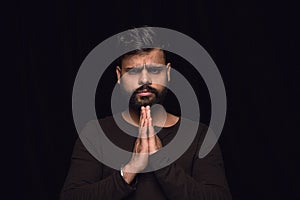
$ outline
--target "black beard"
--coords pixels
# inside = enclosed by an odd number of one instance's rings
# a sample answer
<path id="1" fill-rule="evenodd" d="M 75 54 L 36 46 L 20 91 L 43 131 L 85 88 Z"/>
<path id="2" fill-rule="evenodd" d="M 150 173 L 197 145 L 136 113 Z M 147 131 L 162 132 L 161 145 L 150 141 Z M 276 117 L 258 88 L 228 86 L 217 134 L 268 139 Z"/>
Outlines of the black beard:
<path id="1" fill-rule="evenodd" d="M 141 106 L 145 106 L 149 105 L 150 107 L 155 104 L 162 104 L 163 100 L 167 93 L 167 89 L 165 87 L 160 93 L 155 89 L 148 85 L 144 85 L 139 88 L 134 91 L 136 92 L 133 92 L 129 100 L 129 107 L 132 109 L 139 111 L 141 107 Z M 149 90 L 148 91 L 153 93 L 154 95 L 153 99 L 149 100 L 151 99 L 147 96 L 143 97 L 139 97 L 143 100 L 141 101 L 140 102 L 137 98 L 137 95 L 139 91 L 140 91 L 145 89 Z"/>

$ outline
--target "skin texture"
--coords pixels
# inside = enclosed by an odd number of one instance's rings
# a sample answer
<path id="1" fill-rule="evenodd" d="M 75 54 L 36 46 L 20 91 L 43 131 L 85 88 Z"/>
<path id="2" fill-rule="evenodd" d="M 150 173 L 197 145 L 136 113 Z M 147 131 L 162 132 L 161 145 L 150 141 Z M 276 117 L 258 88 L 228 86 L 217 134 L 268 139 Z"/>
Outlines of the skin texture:
<path id="1" fill-rule="evenodd" d="M 122 61 L 122 67 L 118 66 L 116 68 L 116 72 L 118 79 L 118 83 L 123 91 L 128 94 L 133 94 L 134 101 L 137 105 L 141 105 L 138 110 L 136 107 L 129 108 L 129 110 L 122 113 L 123 118 L 128 122 L 139 127 L 138 137 L 135 143 L 131 160 L 123 168 L 123 178 L 128 184 L 132 182 L 136 175 L 144 169 L 145 169 L 148 163 L 148 157 L 163 147 L 160 138 L 155 133 L 153 125 L 156 125 L 162 127 L 166 127 L 174 125 L 180 118 L 169 113 L 166 114 L 166 119 L 162 119 L 160 111 L 156 111 L 152 114 L 149 104 L 153 103 L 165 89 L 164 85 L 166 85 L 170 80 L 170 70 L 171 64 L 169 63 L 165 64 L 165 60 L 163 52 L 157 48 L 150 51 L 140 54 L 126 56 Z M 159 71 L 155 68 L 151 68 L 151 66 L 160 66 Z M 146 89 L 148 85 L 153 91 Z"/>

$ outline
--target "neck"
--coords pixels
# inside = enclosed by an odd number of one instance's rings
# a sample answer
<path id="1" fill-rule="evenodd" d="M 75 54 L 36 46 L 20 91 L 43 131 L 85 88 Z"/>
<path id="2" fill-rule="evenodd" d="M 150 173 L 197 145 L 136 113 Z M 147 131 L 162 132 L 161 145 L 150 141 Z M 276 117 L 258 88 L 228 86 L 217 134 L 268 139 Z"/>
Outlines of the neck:
<path id="1" fill-rule="evenodd" d="M 128 122 L 134 125 L 137 125 L 138 127 L 140 115 L 140 111 L 139 110 L 135 108 L 129 107 L 129 109 L 125 110 L 123 113 L 125 112 L 126 121 L 130 121 Z"/>

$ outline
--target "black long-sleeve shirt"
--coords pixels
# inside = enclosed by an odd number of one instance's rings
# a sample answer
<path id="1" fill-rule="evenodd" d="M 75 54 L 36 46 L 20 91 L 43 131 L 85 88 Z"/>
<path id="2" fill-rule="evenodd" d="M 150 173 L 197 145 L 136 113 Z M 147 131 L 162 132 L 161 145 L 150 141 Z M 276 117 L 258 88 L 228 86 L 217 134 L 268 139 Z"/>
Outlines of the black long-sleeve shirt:
<path id="1" fill-rule="evenodd" d="M 198 154 L 207 129 L 205 125 L 199 124 L 198 132 L 191 145 L 181 157 L 171 164 L 161 169 L 152 172 L 142 173 L 138 174 L 133 184 L 127 184 L 120 174 L 120 171 L 113 169 L 103 164 L 93 157 L 85 147 L 79 138 L 76 142 L 73 152 L 70 169 L 61 193 L 61 200 L 96 200 L 141 199 L 145 200 L 150 199 L 160 200 L 160 199 L 183 200 L 193 199 L 206 200 L 227 200 L 231 198 L 224 171 L 222 155 L 218 144 L 216 144 L 212 150 L 206 157 L 199 159 Z M 112 117 L 102 118 L 99 122 L 107 137 L 118 146 L 128 151 L 132 151 L 136 138 L 125 133 L 118 127 Z M 170 142 L 175 136 L 181 121 L 178 121 L 174 126 L 163 128 L 159 131 L 158 135 L 163 145 L 164 146 Z M 129 128 L 138 130 L 137 128 L 127 123 L 123 120 L 124 124 Z"/>

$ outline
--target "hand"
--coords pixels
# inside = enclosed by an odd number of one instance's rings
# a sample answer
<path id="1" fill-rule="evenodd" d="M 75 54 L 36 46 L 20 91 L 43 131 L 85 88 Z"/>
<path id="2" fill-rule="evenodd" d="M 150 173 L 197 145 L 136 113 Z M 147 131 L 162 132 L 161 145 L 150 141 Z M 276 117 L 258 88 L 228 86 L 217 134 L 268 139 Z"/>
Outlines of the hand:
<path id="1" fill-rule="evenodd" d="M 147 128 L 148 121 L 146 118 L 146 110 L 142 105 L 141 110 L 139 124 L 139 132 L 137 140 L 135 141 L 135 145 L 133 149 L 133 153 L 130 162 L 125 165 L 123 169 L 123 177 L 124 179 L 128 184 L 131 183 L 135 176 L 147 166 L 148 162 L 148 143 Z"/>
<path id="2" fill-rule="evenodd" d="M 139 125 L 139 136 L 136 141 L 135 144 L 133 151 L 133 154 L 130 162 L 124 166 L 123 171 L 123 176 L 125 180 L 127 183 L 131 183 L 134 178 L 136 175 L 138 173 L 145 169 L 145 168 L 148 164 L 148 156 L 156 152 L 161 148 L 162 148 L 162 144 L 159 138 L 155 133 L 152 123 L 151 113 L 150 108 L 150 106 L 146 106 L 146 108 L 142 105 L 141 109 Z"/>
<path id="3" fill-rule="evenodd" d="M 149 155 L 151 155 L 158 151 L 158 150 L 162 148 L 162 144 L 160 139 L 159 138 L 155 133 L 155 132 L 154 128 L 152 124 L 151 111 L 149 106 L 147 106 L 146 109 L 146 115 L 148 131 L 148 151 Z"/>

